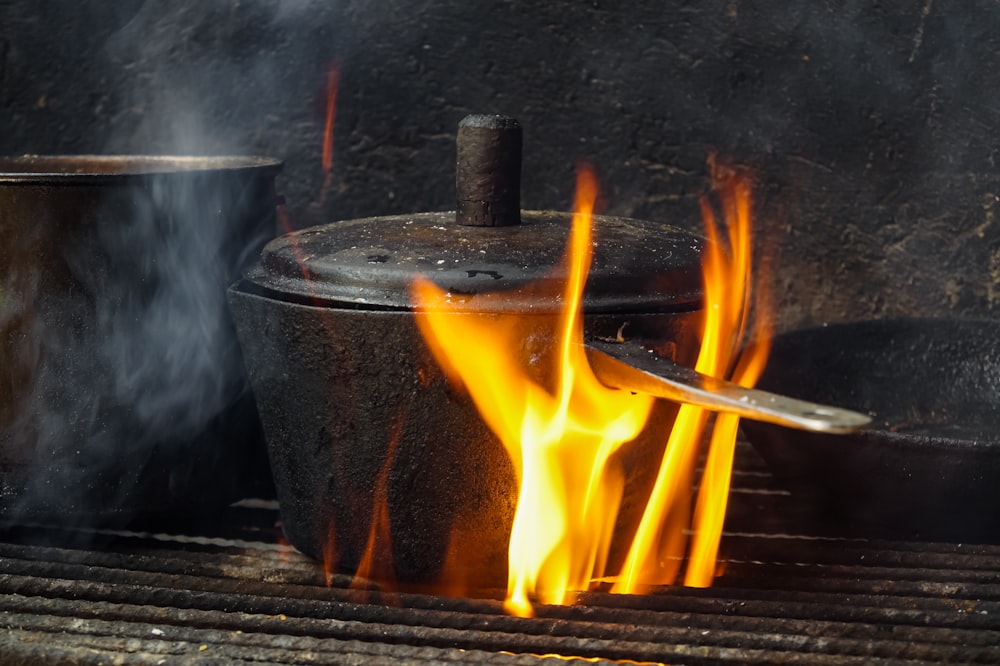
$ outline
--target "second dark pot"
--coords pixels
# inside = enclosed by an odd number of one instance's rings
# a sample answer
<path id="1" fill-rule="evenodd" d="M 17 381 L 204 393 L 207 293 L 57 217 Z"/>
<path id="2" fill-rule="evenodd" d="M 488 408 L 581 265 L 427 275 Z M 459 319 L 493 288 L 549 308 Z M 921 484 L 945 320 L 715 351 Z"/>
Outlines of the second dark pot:
<path id="1" fill-rule="evenodd" d="M 281 165 L 274 159 L 246 157 L 87 156 L 32 156 L 0 159 L 0 513 L 5 519 L 120 524 L 138 516 L 185 516 L 220 508 L 241 497 L 268 491 L 270 484 L 259 424 L 225 298 L 225 290 L 273 236 L 276 229 L 274 179 Z"/>

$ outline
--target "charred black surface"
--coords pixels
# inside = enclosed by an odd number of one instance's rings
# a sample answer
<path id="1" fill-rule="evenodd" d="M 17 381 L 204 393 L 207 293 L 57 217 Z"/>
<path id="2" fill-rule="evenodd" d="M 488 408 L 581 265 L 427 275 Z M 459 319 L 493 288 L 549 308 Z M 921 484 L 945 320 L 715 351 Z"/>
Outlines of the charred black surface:
<path id="1" fill-rule="evenodd" d="M 839 436 L 800 432 L 760 423 L 742 423 L 743 428 L 779 478 L 816 512 L 815 524 L 867 535 L 961 539 L 996 543 L 1000 538 L 1000 438 L 996 427 L 1000 404 L 1000 327 L 994 321 L 902 320 L 845 324 L 795 332 L 777 338 L 759 387 L 785 390 L 790 395 L 836 404 L 874 415 L 872 425 L 856 434 Z"/>
<path id="2" fill-rule="evenodd" d="M 522 130 L 516 119 L 498 115 L 469 115 L 459 123 L 456 141 L 456 220 L 458 224 L 473 226 L 510 226 L 520 223 L 520 195 Z"/>
<path id="3" fill-rule="evenodd" d="M 476 530 L 480 547 L 477 571 L 502 571 L 516 494 L 510 463 L 502 446 L 476 416 L 471 404 L 453 391 L 424 347 L 410 313 L 342 311 L 289 304 L 233 291 L 231 300 L 249 366 L 251 381 L 259 403 L 286 534 L 298 548 L 340 570 L 355 570 L 371 538 L 375 551 L 390 556 L 403 580 L 432 579 L 442 566 L 453 527 L 460 523 Z M 392 524 L 378 524 L 377 508 L 386 507 Z"/>
<path id="4" fill-rule="evenodd" d="M 470 579 L 500 587 L 504 584 L 508 540 L 517 494 L 516 478 L 508 453 L 483 422 L 465 391 L 449 383 L 422 340 L 414 313 L 317 307 L 261 296 L 233 287 L 229 296 L 260 409 L 285 530 L 291 544 L 342 571 L 355 571 L 370 541 L 402 582 L 428 582 L 438 577 L 451 546 L 464 554 L 463 567 Z M 661 402 L 641 438 L 623 448 L 618 460 L 628 478 L 622 534 L 631 531 L 651 486 L 666 432 L 676 407 Z M 586 326 L 593 335 L 613 335 L 625 321 L 629 331 L 655 345 L 668 340 L 680 350 L 692 350 L 698 312 L 657 315 L 589 315 Z M 524 354 L 547 344 L 539 315 L 524 316 Z"/>
<path id="5" fill-rule="evenodd" d="M 487 226 L 468 227 L 455 224 L 452 213 L 427 213 L 359 219 L 319 226 L 283 236 L 264 246 L 261 262 L 246 272 L 247 281 L 285 299 L 292 298 L 335 306 L 401 310 L 412 308 L 411 286 L 417 275 L 431 280 L 453 296 L 453 307 L 464 310 L 548 313 L 557 312 L 563 303 L 562 283 L 570 271 L 564 256 L 572 227 L 571 214 L 545 211 L 521 211 L 522 224 L 498 228 Z M 701 307 L 701 257 L 706 240 L 667 224 L 607 216 L 594 216 L 592 230 L 594 249 L 582 302 L 585 312 L 627 314 L 697 310 Z"/>
<path id="6" fill-rule="evenodd" d="M 1000 549 L 981 545 L 832 538 L 819 539 L 791 527 L 802 503 L 777 489 L 750 447 L 740 442 L 722 554 L 725 570 L 710 589 L 663 587 L 643 596 L 585 593 L 574 607 L 537 606 L 535 618 L 510 617 L 502 612 L 502 591 L 465 589 L 466 598 L 450 598 L 374 585 L 342 575 L 327 575 L 322 565 L 276 542 L 276 506 L 233 507 L 222 525 L 201 531 L 172 533 L 108 532 L 100 548 L 39 545 L 74 540 L 71 530 L 42 526 L 0 531 L 0 651 L 5 663 L 92 663 L 100 658 L 153 663 L 164 658 L 268 661 L 280 663 L 389 662 L 527 663 L 544 654 L 609 659 L 695 663 L 778 663 L 841 664 L 891 660 L 939 663 L 993 663 L 1000 659 L 1000 593 L 997 586 Z"/>

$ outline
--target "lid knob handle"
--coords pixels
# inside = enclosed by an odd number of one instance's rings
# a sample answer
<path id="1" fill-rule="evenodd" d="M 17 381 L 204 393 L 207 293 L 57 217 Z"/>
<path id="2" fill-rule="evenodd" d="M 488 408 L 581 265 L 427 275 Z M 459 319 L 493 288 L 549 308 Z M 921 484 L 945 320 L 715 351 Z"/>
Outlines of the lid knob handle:
<path id="1" fill-rule="evenodd" d="M 520 188 L 522 128 L 516 119 L 502 115 L 475 114 L 467 116 L 459 123 L 457 135 L 456 192 L 457 196 L 456 219 L 458 224 L 473 226 L 512 226 L 520 223 Z"/>

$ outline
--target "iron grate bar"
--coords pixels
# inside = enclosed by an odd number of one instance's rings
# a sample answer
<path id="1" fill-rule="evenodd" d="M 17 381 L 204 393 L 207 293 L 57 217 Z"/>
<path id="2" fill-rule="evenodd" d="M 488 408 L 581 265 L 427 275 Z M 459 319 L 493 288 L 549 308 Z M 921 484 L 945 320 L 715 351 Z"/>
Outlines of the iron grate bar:
<path id="1" fill-rule="evenodd" d="M 802 619 L 918 626 L 962 627 L 995 630 L 1000 629 L 1000 603 L 955 598 L 933 599 L 893 596 L 855 595 L 779 590 L 732 589 L 723 587 L 704 590 L 677 588 L 646 596 L 591 594 L 583 596 L 592 610 L 599 607 L 607 613 L 609 622 L 617 621 L 623 609 L 662 612 Z M 140 589 L 151 588 L 212 594 L 243 594 L 280 600 L 293 593 L 297 598 L 352 604 L 359 598 L 359 591 L 286 583 L 275 584 L 247 578 L 199 577 L 194 575 L 111 569 L 90 565 L 6 558 L 0 558 L 0 574 L 27 579 L 34 577 L 116 585 L 126 579 L 129 585 L 118 585 L 120 589 Z M 430 610 L 441 602 L 439 597 L 367 593 L 371 598 L 404 605 L 411 609 Z M 460 602 L 456 600 L 448 603 L 454 608 L 465 602 L 475 612 L 502 613 L 498 601 Z"/>
<path id="2" fill-rule="evenodd" d="M 528 655 L 493 653 L 472 649 L 466 650 L 297 635 L 284 635 L 279 632 L 261 633 L 230 628 L 240 622 L 217 623 L 215 628 L 165 624 L 161 621 L 169 618 L 169 610 L 157 617 L 157 611 L 132 607 L 133 619 L 126 621 L 80 617 L 69 623 L 61 616 L 6 613 L 0 615 L 0 623 L 8 629 L 6 643 L 45 645 L 47 637 L 59 634 L 73 634 L 77 650 L 92 650 L 99 653 L 128 654 L 144 661 L 148 657 L 159 661 L 163 656 L 197 658 L 201 661 L 220 655 L 227 659 L 259 663 L 313 664 L 349 660 L 359 663 L 431 663 L 508 664 L 512 666 L 538 663 L 538 659 Z M 36 650 L 24 650 L 26 658 L 33 656 Z"/>
<path id="3" fill-rule="evenodd" d="M 1000 600 L 1000 572 L 880 567 L 846 567 L 831 565 L 795 565 L 728 561 L 725 576 L 717 580 L 714 591 L 724 590 L 727 596 L 744 599 L 820 599 L 819 593 L 849 595 L 868 599 L 871 605 L 887 605 L 893 603 L 892 597 L 927 597 L 926 606 L 946 609 L 957 599 L 991 602 Z M 296 553 L 282 553 L 277 556 L 269 551 L 243 551 L 239 554 L 174 551 L 132 552 L 128 553 L 80 551 L 61 548 L 0 544 L 0 557 L 51 563 L 57 576 L 66 577 L 67 573 L 59 571 L 57 564 L 77 564 L 113 570 L 186 575 L 208 578 L 259 580 L 274 584 L 327 585 L 327 576 L 316 563 Z M 671 596 L 705 595 L 704 591 L 688 588 L 670 588 Z M 332 581 L 333 587 L 350 585 L 350 576 L 338 576 Z M 805 577 L 809 579 L 809 594 L 799 594 Z"/>
<path id="4" fill-rule="evenodd" d="M 100 616 L 91 619 L 79 608 L 70 609 L 76 618 L 69 627 L 58 619 L 56 608 L 50 607 L 49 620 L 30 614 L 5 612 L 0 617 L 0 622 L 10 630 L 61 633 L 69 631 L 80 636 L 113 636 L 140 639 L 158 629 L 164 633 L 158 640 L 165 642 L 168 636 L 176 636 L 185 647 L 197 644 L 214 645 L 229 656 L 228 644 L 249 644 L 259 648 L 277 647 L 289 652 L 312 651 L 319 645 L 335 652 L 344 645 L 351 646 L 351 652 L 393 654 L 406 659 L 409 650 L 435 651 L 446 657 L 430 652 L 433 658 L 452 662 L 464 660 L 452 655 L 490 656 L 481 663 L 525 663 L 539 655 L 577 656 L 588 660 L 625 661 L 632 663 L 716 663 L 721 660 L 739 663 L 836 664 L 870 663 L 871 655 L 827 654 L 809 647 L 824 647 L 826 642 L 806 637 L 795 637 L 786 650 L 762 649 L 752 646 L 726 646 L 702 643 L 635 643 L 623 645 L 618 641 L 576 637 L 507 635 L 499 640 L 472 630 L 445 632 L 424 630 L 404 637 L 420 646 L 398 641 L 392 626 L 376 625 L 369 627 L 371 643 L 364 637 L 343 638 L 332 622 L 308 618 L 272 617 L 244 614 L 239 617 L 216 611 L 184 611 L 176 609 L 109 605 L 104 609 L 95 609 Z M 944 659 L 975 663 L 983 652 L 979 649 L 955 647 L 928 655 L 935 660 Z M 918 659 L 889 656 L 882 663 L 923 663 Z M 443 640 L 447 645 L 435 645 L 436 640 Z M 24 607 L 38 600 L 26 600 Z M 282 655 L 280 661 L 294 661 Z M 241 626 L 239 630 L 226 629 L 232 626 Z"/>
<path id="5" fill-rule="evenodd" d="M 332 632 L 332 637 L 405 642 L 416 640 L 421 644 L 452 645 L 502 650 L 517 646 L 535 652 L 568 649 L 575 655 L 636 659 L 656 659 L 657 646 L 684 644 L 713 644 L 719 647 L 763 650 L 833 652 L 846 655 L 977 661 L 984 655 L 1000 660 L 1000 635 L 996 632 L 971 632 L 960 629 L 922 628 L 907 635 L 894 636 L 883 627 L 852 623 L 797 622 L 771 618 L 743 618 L 623 611 L 609 616 L 604 610 L 587 607 L 543 607 L 545 615 L 534 619 L 468 614 L 453 609 L 427 610 L 296 599 L 263 598 L 250 595 L 200 593 L 93 582 L 52 580 L 36 577 L 0 576 L 0 588 L 9 593 L 0 604 L 7 611 L 77 616 L 86 612 L 112 613 L 115 620 L 128 621 L 133 618 L 135 604 L 156 609 L 186 610 L 190 615 L 179 619 L 189 624 L 203 612 L 233 612 L 278 617 L 282 615 L 308 624 L 308 631 Z M 283 622 L 273 629 L 297 634 L 297 623 Z M 31 599 L 35 606 L 12 605 L 16 599 Z M 243 628 L 254 628 L 254 624 L 242 617 Z M 214 623 L 228 621 L 223 615 L 212 619 Z M 477 602 L 454 600 L 467 607 Z"/>
<path id="6" fill-rule="evenodd" d="M 744 444 L 737 446 L 736 483 L 722 547 L 725 572 L 711 589 L 663 587 L 644 597 L 587 592 L 574 607 L 537 606 L 535 619 L 504 615 L 499 591 L 481 591 L 475 599 L 351 589 L 351 576 L 337 574 L 329 582 L 322 566 L 278 542 L 277 508 L 274 502 L 235 507 L 226 523 L 171 532 L 75 530 L 38 525 L 7 527 L 0 537 L 0 625 L 8 630 L 0 639 L 0 663 L 156 663 L 165 658 L 225 663 L 537 663 L 538 655 L 559 654 L 637 662 L 823 664 L 878 663 L 1000 663 L 1000 546 L 832 536 L 813 530 L 793 498 L 777 490 L 754 452 Z"/>

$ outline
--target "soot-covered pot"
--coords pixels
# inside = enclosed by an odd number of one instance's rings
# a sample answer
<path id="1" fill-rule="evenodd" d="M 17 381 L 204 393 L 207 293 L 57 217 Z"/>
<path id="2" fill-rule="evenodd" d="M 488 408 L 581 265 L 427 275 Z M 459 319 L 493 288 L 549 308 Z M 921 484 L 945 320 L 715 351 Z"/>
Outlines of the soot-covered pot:
<path id="1" fill-rule="evenodd" d="M 456 296 L 508 290 L 533 282 L 559 282 L 560 260 L 572 222 L 568 213 L 522 212 L 519 226 L 473 227 L 455 224 L 455 213 L 428 213 L 340 222 L 287 235 L 266 245 L 260 262 L 230 292 L 230 300 L 262 418 L 286 536 L 295 547 L 344 571 L 354 571 L 368 543 L 377 507 L 385 507 L 389 524 L 375 527 L 376 548 L 388 549 L 400 581 L 424 581 L 437 576 L 450 550 L 475 551 L 467 567 L 494 582 L 503 580 L 507 542 L 516 499 L 515 473 L 503 447 L 482 422 L 468 396 L 449 385 L 422 338 L 408 292 L 414 276 L 423 275 Z M 594 219 L 594 258 L 584 295 L 585 331 L 589 336 L 614 336 L 624 324 L 630 337 L 673 352 L 680 363 L 693 363 L 700 312 L 702 239 L 665 224 L 599 216 Z M 674 409 L 662 402 L 645 432 L 622 453 L 630 480 L 622 514 L 634 518 L 649 487 Z M 498 307 L 524 313 L 524 347 L 548 343 L 534 335 L 561 305 L 559 299 L 517 300 L 498 301 Z"/>
<path id="2" fill-rule="evenodd" d="M 417 214 L 339 222 L 290 234 L 267 244 L 257 265 L 229 292 L 231 305 L 263 423 L 285 532 L 291 544 L 338 570 L 353 573 L 365 555 L 393 569 L 376 573 L 415 583 L 434 581 L 446 565 L 450 579 L 463 569 L 469 584 L 502 586 L 517 492 L 515 470 L 502 444 L 484 424 L 467 393 L 448 382 L 418 330 L 418 321 L 429 314 L 415 310 L 409 292 L 414 278 L 424 276 L 454 296 L 452 316 L 501 317 L 516 313 L 522 363 L 529 365 L 553 345 L 552 320 L 563 304 L 560 290 L 567 268 L 561 261 L 571 227 L 570 214 L 521 211 L 519 194 L 521 129 L 515 120 L 501 116 L 470 116 L 458 126 L 457 212 Z M 700 315 L 702 239 L 665 224 L 598 215 L 593 222 L 593 259 L 583 298 L 585 335 L 616 336 L 624 325 L 630 339 L 646 342 L 682 363 L 693 363 Z M 618 529 L 633 530 L 651 486 L 675 407 L 661 400 L 643 434 L 619 452 L 627 480 Z M 471 296 L 504 293 L 502 298 Z"/>

